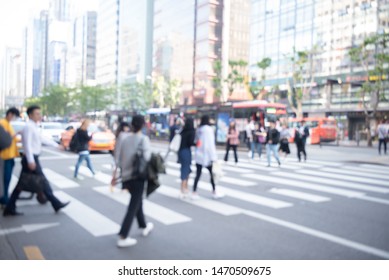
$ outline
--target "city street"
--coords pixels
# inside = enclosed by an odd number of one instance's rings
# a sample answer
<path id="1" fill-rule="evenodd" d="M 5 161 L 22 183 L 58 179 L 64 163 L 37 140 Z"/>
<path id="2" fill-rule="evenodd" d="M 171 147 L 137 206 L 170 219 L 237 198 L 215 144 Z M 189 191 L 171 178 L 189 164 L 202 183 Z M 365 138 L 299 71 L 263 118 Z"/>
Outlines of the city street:
<path id="1" fill-rule="evenodd" d="M 161 176 L 162 186 L 143 203 L 147 220 L 154 223 L 155 228 L 148 237 L 143 237 L 135 221 L 129 235 L 139 241 L 136 246 L 120 249 L 116 247 L 117 234 L 129 201 L 129 194 L 118 186 L 112 193 L 109 186 L 112 170 L 112 156 L 104 153 L 96 153 L 91 156 L 92 162 L 98 172 L 94 178 L 86 167 L 81 168 L 79 181 L 72 178 L 77 155 L 46 148 L 41 157 L 42 166 L 57 196 L 63 201 L 72 202 L 56 215 L 50 205 L 40 205 L 35 199 L 18 201 L 18 210 L 25 215 L 13 217 L 0 217 L 0 259 L 27 259 L 32 248 L 38 249 L 44 259 L 265 259 L 272 260 L 295 259 L 331 259 L 389 259 L 389 164 L 389 156 L 378 157 L 376 149 L 327 146 L 307 146 L 308 161 L 299 163 L 296 159 L 294 144 L 292 150 L 290 157 L 279 169 L 273 157 L 272 166 L 268 169 L 265 154 L 250 163 L 246 151 L 239 151 L 239 162 L 236 166 L 230 153 L 230 163 L 222 165 L 224 174 L 217 186 L 218 190 L 226 195 L 223 199 L 213 200 L 208 172 L 205 168 L 199 186 L 200 200 L 179 199 L 180 173 L 175 154 L 171 154 L 167 163 L 167 174 Z M 153 141 L 153 150 L 165 155 L 167 143 Z M 20 161 L 17 161 L 11 184 L 11 189 L 15 186 L 20 169 Z M 218 150 L 219 160 L 223 159 L 224 151 L 222 147 Z M 374 158 L 379 158 L 381 164 L 374 164 Z M 188 184 L 193 185 L 194 171 Z"/>

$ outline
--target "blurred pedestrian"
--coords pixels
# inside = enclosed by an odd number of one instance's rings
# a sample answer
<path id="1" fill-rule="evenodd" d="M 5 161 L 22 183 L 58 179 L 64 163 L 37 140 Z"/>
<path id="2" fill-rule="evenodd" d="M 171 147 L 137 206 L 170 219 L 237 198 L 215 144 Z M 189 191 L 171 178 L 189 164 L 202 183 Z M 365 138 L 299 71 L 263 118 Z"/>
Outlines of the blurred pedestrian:
<path id="1" fill-rule="evenodd" d="M 266 138 L 266 149 L 268 165 L 266 166 L 270 167 L 271 165 L 271 154 L 272 152 L 274 156 L 277 161 L 280 167 L 281 163 L 278 154 L 278 146 L 280 138 L 280 132 L 276 129 L 276 125 L 274 121 L 270 121 L 270 125 Z"/>
<path id="2" fill-rule="evenodd" d="M 255 154 L 255 150 L 258 154 L 260 160 L 261 159 L 262 151 L 262 146 L 266 141 L 266 132 L 264 128 L 262 126 L 260 122 L 256 122 L 255 124 L 255 128 L 252 133 L 253 137 L 252 150 L 251 158 L 253 161 Z"/>
<path id="3" fill-rule="evenodd" d="M 282 126 L 282 129 L 280 133 L 280 143 L 279 152 L 280 150 L 283 154 L 284 152 L 284 159 L 286 162 L 287 157 L 290 153 L 289 143 L 289 139 L 291 136 L 288 125 L 284 123 Z"/>
<path id="4" fill-rule="evenodd" d="M 194 123 L 192 118 L 188 118 L 185 120 L 185 124 L 181 133 L 181 142 L 180 147 L 178 153 L 179 161 L 181 165 L 181 170 L 180 168 L 181 176 L 181 189 L 180 198 L 186 198 L 189 193 L 188 186 L 188 182 L 189 176 L 191 172 L 191 168 L 192 158 L 191 147 L 194 146 L 195 134 Z"/>
<path id="5" fill-rule="evenodd" d="M 301 121 L 298 125 L 297 129 L 295 131 L 295 141 L 297 149 L 297 156 L 300 163 L 301 161 L 301 152 L 304 156 L 304 161 L 308 160 L 307 159 L 307 156 L 306 149 L 305 149 L 307 137 L 309 136 L 309 130 L 307 126 L 305 125 L 305 121 Z"/>
<path id="6" fill-rule="evenodd" d="M 12 137 L 12 144 L 8 148 L 1 151 L 0 153 L 0 157 L 3 161 L 4 166 L 3 167 L 3 172 L 4 176 L 3 181 L 3 194 L 0 198 L 0 205 L 6 205 L 9 197 L 8 194 L 9 185 L 11 180 L 13 170 L 15 163 L 15 158 L 20 156 L 16 145 L 17 137 L 13 128 L 12 129 L 11 121 L 16 120 L 20 115 L 19 110 L 13 107 L 7 110 L 5 119 L 0 120 L 0 124 Z"/>
<path id="7" fill-rule="evenodd" d="M 253 119 L 254 118 L 249 118 L 247 125 L 246 123 L 245 132 L 246 136 L 245 138 L 248 149 L 248 157 L 251 158 L 254 151 L 253 142 L 254 144 L 253 136 L 253 132 L 255 129 L 255 123 Z"/>
<path id="8" fill-rule="evenodd" d="M 43 183 L 43 192 L 47 199 L 51 202 L 52 206 L 56 212 L 68 205 L 70 202 L 63 203 L 56 198 L 49 183 L 44 174 L 39 160 L 39 156 L 41 152 L 42 143 L 49 146 L 63 148 L 63 147 L 59 145 L 53 140 L 44 138 L 41 134 L 38 125 L 42 118 L 40 107 L 33 105 L 27 109 L 29 120 L 23 130 L 22 135 L 22 141 L 24 149 L 24 154 L 22 160 L 22 173 L 33 173 L 36 175 L 41 176 Z M 23 214 L 16 211 L 16 202 L 22 190 L 22 186 L 15 188 L 4 210 L 3 215 L 6 216 Z"/>
<path id="9" fill-rule="evenodd" d="M 73 137 L 76 137 L 77 141 L 77 147 L 76 149 L 79 155 L 79 157 L 75 167 L 74 178 L 77 179 L 79 167 L 85 159 L 88 169 L 93 173 L 91 174 L 95 175 L 95 172 L 92 165 L 90 158 L 89 145 L 89 141 L 93 138 L 91 137 L 93 136 L 88 134 L 88 128 L 90 124 L 90 120 L 86 118 L 82 123 L 80 128 L 78 129 Z"/>
<path id="10" fill-rule="evenodd" d="M 0 152 L 3 150 L 8 148 L 12 143 L 12 138 L 10 134 L 1 126 L 0 127 Z M 4 173 L 3 175 L 4 169 L 4 162 L 0 156 L 0 196 L 1 198 L 4 194 L 3 195 L 4 187 Z M 4 204 L 0 204 L 1 208 L 1 210 L 4 206 Z"/>
<path id="11" fill-rule="evenodd" d="M 231 148 L 233 149 L 235 160 L 235 164 L 239 163 L 238 162 L 237 148 L 240 142 L 239 141 L 239 132 L 236 128 L 236 124 L 235 121 L 231 121 L 229 127 L 227 137 L 226 153 L 224 159 L 225 162 L 228 162 L 229 152 Z"/>
<path id="12" fill-rule="evenodd" d="M 137 240 L 128 236 L 135 216 L 137 217 L 138 224 L 141 229 L 143 229 L 143 235 L 146 236 L 151 232 L 154 227 L 153 223 L 146 223 L 143 211 L 143 194 L 146 181 L 147 179 L 133 176 L 134 166 L 133 164 L 137 155 L 141 156 L 147 163 L 151 157 L 150 141 L 148 137 L 142 134 L 142 129 L 145 123 L 144 117 L 140 115 L 137 115 L 133 117 L 131 124 L 132 126 L 132 132 L 127 136 L 123 140 L 118 151 L 118 166 L 121 170 L 122 174 L 122 185 L 124 189 L 128 189 L 131 195 L 130 202 L 119 233 L 119 239 L 117 242 L 117 247 L 128 247 L 136 244 Z"/>
<path id="13" fill-rule="evenodd" d="M 386 124 L 385 125 L 385 120 L 382 120 L 378 126 L 377 128 L 378 140 L 379 140 L 378 149 L 379 155 L 381 155 L 381 147 L 383 144 L 384 148 L 384 152 L 386 156 L 387 152 L 387 143 L 386 143 L 388 136 L 388 128 Z"/>
<path id="14" fill-rule="evenodd" d="M 209 170 L 210 176 L 210 180 L 212 185 L 213 193 L 213 198 L 215 199 L 223 197 L 222 193 L 217 193 L 214 178 L 212 167 L 213 163 L 217 161 L 217 156 L 214 131 L 210 124 L 209 116 L 204 115 L 201 119 L 200 127 L 197 129 L 196 134 L 195 143 L 196 141 L 195 159 L 196 165 L 196 175 L 194 183 L 193 190 L 192 199 L 199 199 L 199 195 L 197 193 L 197 186 L 200 179 L 203 167 Z"/>

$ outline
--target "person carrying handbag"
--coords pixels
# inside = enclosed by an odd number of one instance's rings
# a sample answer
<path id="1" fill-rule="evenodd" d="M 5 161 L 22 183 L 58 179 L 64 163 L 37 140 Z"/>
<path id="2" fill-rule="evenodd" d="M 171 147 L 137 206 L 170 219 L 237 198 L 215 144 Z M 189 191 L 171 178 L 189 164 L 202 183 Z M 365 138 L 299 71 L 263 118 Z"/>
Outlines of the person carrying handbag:
<path id="1" fill-rule="evenodd" d="M 139 226 L 143 231 L 143 235 L 146 236 L 151 232 L 154 227 L 153 223 L 146 223 L 143 211 L 143 206 L 142 202 L 144 189 L 147 178 L 145 176 L 141 176 L 142 170 L 139 170 L 139 162 L 147 162 L 151 159 L 150 139 L 142 134 L 142 129 L 145 123 L 144 117 L 140 115 L 135 115 L 132 120 L 132 132 L 124 138 L 117 153 L 117 162 L 118 166 L 121 170 L 122 182 L 122 187 L 129 190 L 131 196 L 128 208 L 123 220 L 119 234 L 119 238 L 117 242 L 117 247 L 127 247 L 135 245 L 137 240 L 128 236 L 135 216 L 136 216 Z"/>

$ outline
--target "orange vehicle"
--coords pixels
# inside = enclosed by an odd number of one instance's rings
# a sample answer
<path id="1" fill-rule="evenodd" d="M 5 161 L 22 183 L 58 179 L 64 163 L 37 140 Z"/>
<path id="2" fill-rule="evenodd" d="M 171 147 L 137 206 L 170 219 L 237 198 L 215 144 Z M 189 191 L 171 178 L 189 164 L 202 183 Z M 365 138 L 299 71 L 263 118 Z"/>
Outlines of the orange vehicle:
<path id="1" fill-rule="evenodd" d="M 92 134 L 92 138 L 89 144 L 89 151 L 113 151 L 115 146 L 115 135 L 109 130 L 107 130 L 93 123 L 88 126 L 88 134 Z M 67 149 L 69 148 L 70 142 L 76 130 L 80 127 L 81 123 L 71 123 L 61 135 L 61 144 Z"/>
<path id="2" fill-rule="evenodd" d="M 333 119 L 318 117 L 307 117 L 309 118 L 303 118 L 304 122 L 305 120 L 305 125 L 309 126 L 310 135 L 307 140 L 307 143 L 314 144 L 319 144 L 325 142 L 329 142 L 336 141 L 337 133 L 337 128 L 336 121 Z M 293 130 L 297 128 L 302 119 L 292 118 L 294 119 L 289 119 L 289 128 Z M 294 133 L 291 133 L 293 137 L 289 140 L 294 143 Z"/>

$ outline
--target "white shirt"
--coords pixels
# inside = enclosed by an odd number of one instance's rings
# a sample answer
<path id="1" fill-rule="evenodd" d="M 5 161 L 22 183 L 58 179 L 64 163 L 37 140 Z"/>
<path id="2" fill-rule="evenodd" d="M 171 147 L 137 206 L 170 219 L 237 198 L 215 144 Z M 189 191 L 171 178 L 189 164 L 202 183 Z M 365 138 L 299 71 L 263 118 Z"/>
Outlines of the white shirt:
<path id="1" fill-rule="evenodd" d="M 196 163 L 206 167 L 210 165 L 211 165 L 212 162 L 217 161 L 217 156 L 214 131 L 209 125 L 205 125 L 200 127 L 197 131 L 197 133 L 196 137 L 197 141 L 200 141 L 200 145 L 196 147 L 195 155 L 195 159 Z"/>
<path id="2" fill-rule="evenodd" d="M 247 138 L 249 138 L 251 142 L 253 140 L 253 136 L 252 133 L 255 129 L 255 127 L 254 122 L 250 121 L 246 126 L 246 132 Z"/>
<path id="3" fill-rule="evenodd" d="M 381 124 L 380 125 L 379 124 L 377 129 L 378 133 L 378 138 L 381 139 L 385 139 L 385 138 L 387 134 L 388 130 L 386 126 L 387 125 Z"/>
<path id="4" fill-rule="evenodd" d="M 26 124 L 25 128 L 23 129 L 22 136 L 22 141 L 25 155 L 27 159 L 28 163 L 35 163 L 34 155 L 40 155 L 41 151 L 42 143 L 46 145 L 54 147 L 58 147 L 58 144 L 54 140 L 43 137 L 40 132 L 38 124 L 31 120 L 29 120 Z"/>

